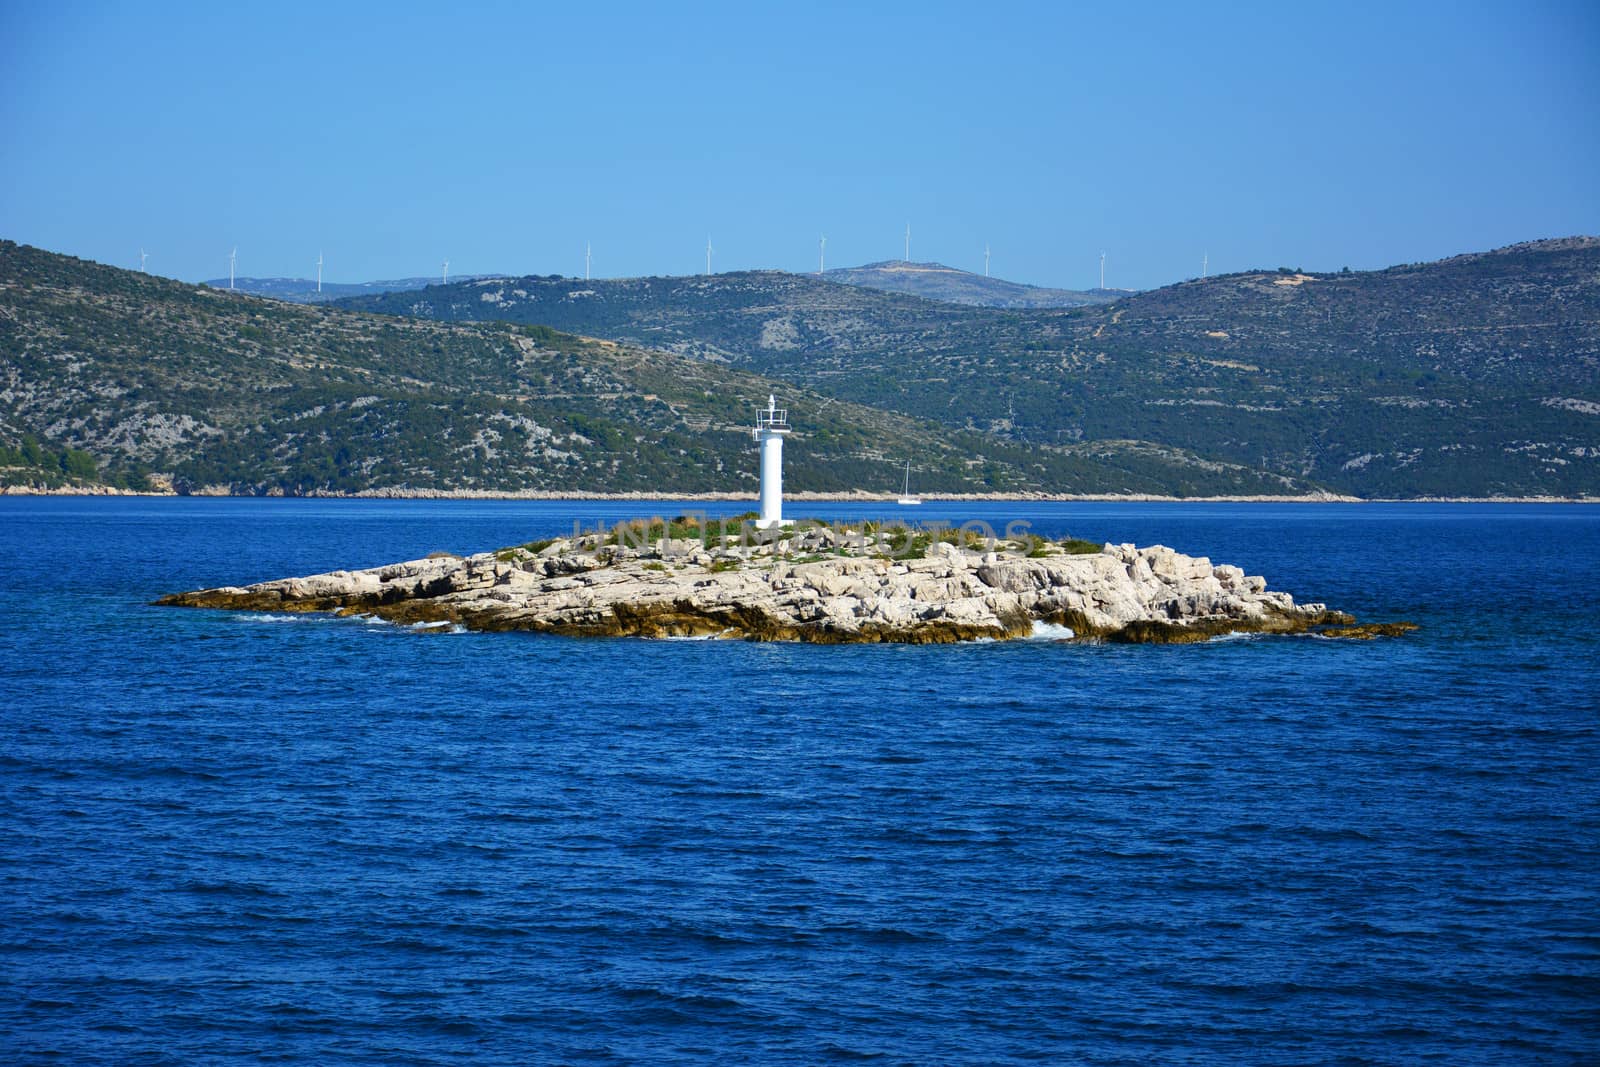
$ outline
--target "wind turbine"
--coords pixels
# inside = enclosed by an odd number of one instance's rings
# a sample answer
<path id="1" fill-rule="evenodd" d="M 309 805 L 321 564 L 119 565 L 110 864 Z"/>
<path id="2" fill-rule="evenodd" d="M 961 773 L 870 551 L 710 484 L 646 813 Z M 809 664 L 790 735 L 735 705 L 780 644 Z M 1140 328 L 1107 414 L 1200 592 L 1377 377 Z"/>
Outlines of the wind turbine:
<path id="1" fill-rule="evenodd" d="M 1102 251 L 1100 259 L 1100 289 L 1105 290 L 1105 271 L 1106 253 Z"/>
<path id="2" fill-rule="evenodd" d="M 322 290 L 323 253 L 319 250 L 319 256 L 316 263 L 317 269 L 317 291 L 319 295 Z"/>
<path id="3" fill-rule="evenodd" d="M 230 269 L 230 291 L 235 290 L 234 278 L 235 280 L 235 267 L 237 250 L 236 246 L 230 253 L 229 257 Z"/>
<path id="4" fill-rule="evenodd" d="M 991 254 L 989 245 L 986 243 L 984 254 L 984 276 L 989 278 L 990 270 L 990 258 Z"/>
<path id="5" fill-rule="evenodd" d="M 592 245 L 586 241 L 585 256 L 585 281 L 590 280 L 591 275 L 592 253 Z"/>
<path id="6" fill-rule="evenodd" d="M 147 273 L 146 266 L 147 254 L 143 248 L 141 247 L 139 254 L 140 260 L 140 271 Z"/>
<path id="7" fill-rule="evenodd" d="M 819 264 L 818 275 L 825 273 L 825 248 L 827 239 L 825 235 L 821 235 L 819 242 Z"/>
<path id="8" fill-rule="evenodd" d="M 1207 277 L 1208 259 L 1208 252 L 1203 252 L 1202 267 L 1201 279 L 1203 280 Z"/>
<path id="9" fill-rule="evenodd" d="M 905 235 L 905 262 L 910 262 L 909 248 L 911 237 L 911 227 L 908 221 L 906 228 Z"/>
<path id="10" fill-rule="evenodd" d="M 709 276 L 712 272 L 712 258 L 714 250 L 712 244 L 710 235 L 708 235 L 706 247 L 706 269 L 705 273 Z"/>
<path id="11" fill-rule="evenodd" d="M 441 264 L 442 274 L 442 284 L 448 285 L 448 269 L 449 263 L 448 259 L 444 259 Z"/>

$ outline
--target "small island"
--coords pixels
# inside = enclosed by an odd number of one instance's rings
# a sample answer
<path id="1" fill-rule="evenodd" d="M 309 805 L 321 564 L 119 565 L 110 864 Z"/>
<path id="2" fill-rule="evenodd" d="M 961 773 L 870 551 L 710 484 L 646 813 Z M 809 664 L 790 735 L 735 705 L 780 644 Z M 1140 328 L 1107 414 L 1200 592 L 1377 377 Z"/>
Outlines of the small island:
<path id="1" fill-rule="evenodd" d="M 1319 603 L 1301 604 L 1239 568 L 1157 547 L 1035 537 L 1016 522 L 1001 535 L 975 522 L 957 529 L 897 524 L 797 522 L 762 529 L 747 517 L 719 521 L 689 514 L 672 520 L 644 520 L 465 557 L 444 553 L 386 566 L 172 594 L 155 602 L 162 605 L 275 612 L 322 612 L 368 616 L 429 629 L 451 624 L 478 631 L 527 631 L 574 636 L 692 637 L 823 643 L 940 643 L 1052 636 L 1063 640 L 1138 643 L 1192 643 L 1228 633 L 1293 634 L 1361 638 L 1399 634 L 1416 627 L 1406 623 L 1357 625 L 1355 618 Z"/>

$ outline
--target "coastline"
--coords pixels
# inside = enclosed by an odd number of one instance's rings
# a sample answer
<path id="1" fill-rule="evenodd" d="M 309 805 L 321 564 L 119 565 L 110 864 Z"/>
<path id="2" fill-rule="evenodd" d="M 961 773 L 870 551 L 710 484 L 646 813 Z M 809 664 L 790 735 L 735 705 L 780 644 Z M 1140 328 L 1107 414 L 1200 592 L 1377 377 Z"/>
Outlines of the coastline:
<path id="1" fill-rule="evenodd" d="M 670 493 L 525 490 L 521 491 L 485 490 L 378 489 L 347 493 L 317 491 L 292 497 L 280 493 L 240 494 L 221 491 L 203 491 L 186 494 L 130 490 L 107 487 L 60 487 L 0 486 L 0 496 L 96 497 L 101 496 L 165 498 L 315 499 L 454 500 L 550 501 L 555 500 L 616 501 L 757 502 L 758 493 L 696 492 Z M 1398 498 L 1365 498 L 1326 492 L 1288 495 L 1260 495 L 1176 496 L 1152 494 L 1086 494 L 1027 492 L 926 494 L 921 499 L 924 504 L 958 502 L 1195 503 L 1311 503 L 1382 504 L 1405 503 L 1511 504 L 1600 504 L 1600 496 L 1429 496 Z M 896 504 L 896 495 L 859 491 L 832 493 L 804 491 L 785 493 L 785 501 Z"/>

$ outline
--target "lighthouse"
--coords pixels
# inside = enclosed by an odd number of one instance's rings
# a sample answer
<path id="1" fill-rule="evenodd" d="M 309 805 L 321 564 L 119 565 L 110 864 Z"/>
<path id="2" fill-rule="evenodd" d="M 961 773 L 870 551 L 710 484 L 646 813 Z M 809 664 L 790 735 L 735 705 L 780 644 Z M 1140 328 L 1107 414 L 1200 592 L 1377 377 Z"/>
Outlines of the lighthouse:
<path id="1" fill-rule="evenodd" d="M 768 529 L 782 524 L 782 450 L 784 436 L 790 433 L 786 409 L 776 409 L 775 396 L 769 395 L 769 404 L 766 409 L 758 411 L 753 432 L 760 448 L 760 501 L 759 518 L 756 523 L 757 529 Z"/>

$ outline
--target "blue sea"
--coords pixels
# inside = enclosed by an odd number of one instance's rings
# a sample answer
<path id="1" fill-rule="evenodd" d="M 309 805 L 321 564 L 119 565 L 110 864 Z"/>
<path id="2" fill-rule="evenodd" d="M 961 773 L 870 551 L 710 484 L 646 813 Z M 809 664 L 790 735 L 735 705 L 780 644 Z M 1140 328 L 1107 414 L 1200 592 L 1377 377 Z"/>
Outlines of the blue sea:
<path id="1" fill-rule="evenodd" d="M 674 515 L 692 504 L 0 498 L 0 1061 L 69 1064 L 724 1064 L 1596 1064 L 1600 1045 L 1600 507 L 1554 505 L 924 504 L 922 518 L 1032 521 L 1037 532 L 1177 547 L 1265 575 L 1273 587 L 1372 619 L 1421 623 L 1412 637 L 1364 643 L 1285 637 L 1229 639 L 1201 646 L 1085 646 L 1039 641 L 943 647 L 844 647 L 426 632 L 357 620 L 149 607 L 163 593 L 509 545 L 638 514 Z M 881 506 L 814 505 L 819 517 L 877 517 Z"/>

